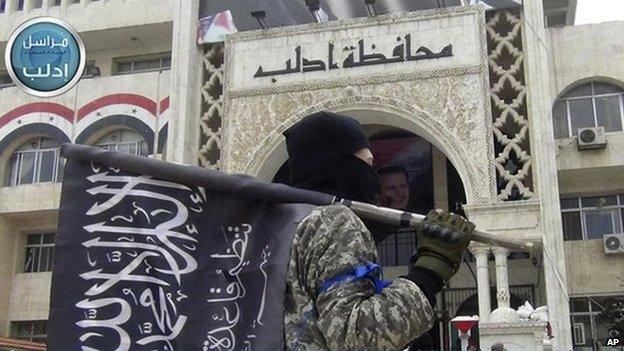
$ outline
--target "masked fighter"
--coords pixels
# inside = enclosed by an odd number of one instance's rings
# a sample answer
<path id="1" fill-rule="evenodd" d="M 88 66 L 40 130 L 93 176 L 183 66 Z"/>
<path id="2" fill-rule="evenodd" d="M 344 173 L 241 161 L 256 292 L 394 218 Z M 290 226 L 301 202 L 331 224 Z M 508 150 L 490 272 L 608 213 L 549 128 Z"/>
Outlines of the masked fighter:
<path id="1" fill-rule="evenodd" d="M 348 207 L 338 204 L 317 208 L 297 226 L 287 274 L 285 324 L 286 348 L 292 350 L 399 350 L 432 326 L 435 294 L 458 270 L 463 253 L 470 241 L 474 225 L 461 217 L 438 211 L 429 213 L 418 234 L 417 251 L 407 275 L 391 282 L 381 281 L 381 269 L 376 264 L 378 257 L 374 238 L 362 221 Z M 328 193 L 343 199 L 377 203 L 380 190 L 379 176 L 372 167 L 373 159 L 369 142 L 358 122 L 354 119 L 327 112 L 320 112 L 305 118 L 284 132 L 288 152 L 291 184 L 297 187 Z"/>

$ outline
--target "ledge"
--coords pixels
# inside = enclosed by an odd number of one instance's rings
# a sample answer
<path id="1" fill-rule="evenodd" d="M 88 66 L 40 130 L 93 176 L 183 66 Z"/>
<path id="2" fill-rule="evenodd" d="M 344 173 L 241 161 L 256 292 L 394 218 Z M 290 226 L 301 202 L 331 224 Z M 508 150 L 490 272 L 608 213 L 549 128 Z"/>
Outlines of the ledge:
<path id="1" fill-rule="evenodd" d="M 61 183 L 49 183 L 45 184 L 35 184 L 23 185 L 12 187 L 0 187 L 0 215 L 9 214 L 17 214 L 27 212 L 57 210 L 60 202 Z"/>

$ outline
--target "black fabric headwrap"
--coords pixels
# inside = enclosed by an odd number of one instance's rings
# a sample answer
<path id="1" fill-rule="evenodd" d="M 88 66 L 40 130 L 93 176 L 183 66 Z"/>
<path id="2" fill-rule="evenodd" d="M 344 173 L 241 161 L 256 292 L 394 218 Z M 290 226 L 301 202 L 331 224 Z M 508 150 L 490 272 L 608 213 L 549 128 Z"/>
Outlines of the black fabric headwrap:
<path id="1" fill-rule="evenodd" d="M 290 183 L 294 185 L 303 182 L 316 175 L 323 168 L 327 169 L 328 164 L 338 164 L 342 158 L 364 148 L 370 148 L 370 143 L 360 125 L 355 119 L 329 112 L 323 111 L 307 116 L 284 132 L 289 159 Z"/>
<path id="2" fill-rule="evenodd" d="M 289 159 L 290 183 L 296 187 L 328 193 L 340 198 L 371 203 L 377 203 L 380 186 L 379 176 L 371 166 L 352 154 L 364 148 L 370 148 L 370 143 L 359 123 L 355 119 L 323 111 L 306 117 L 284 132 Z"/>
<path id="3" fill-rule="evenodd" d="M 339 198 L 375 204 L 379 204 L 380 178 L 376 171 L 364 161 L 352 154 L 363 148 L 370 148 L 369 141 L 358 122 L 354 119 L 328 112 L 319 112 L 304 118 L 284 132 L 289 158 L 289 168 L 291 185 L 299 188 L 317 191 L 333 195 Z M 363 222 L 373 235 L 374 239 L 378 243 L 392 233 L 396 233 L 397 227 L 362 218 Z"/>

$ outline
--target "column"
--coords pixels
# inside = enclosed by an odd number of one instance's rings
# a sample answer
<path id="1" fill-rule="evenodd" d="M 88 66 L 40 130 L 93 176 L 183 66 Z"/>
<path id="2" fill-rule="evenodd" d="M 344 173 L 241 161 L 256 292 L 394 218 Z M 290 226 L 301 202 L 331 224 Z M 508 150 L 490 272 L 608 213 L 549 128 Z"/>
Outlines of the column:
<path id="1" fill-rule="evenodd" d="M 10 322 L 9 317 L 9 305 L 13 278 L 15 271 L 16 258 L 15 251 L 15 229 L 10 222 L 0 215 L 0 280 L 3 284 L 0 284 L 0 336 L 5 336 L 9 334 L 9 326 Z"/>
<path id="2" fill-rule="evenodd" d="M 18 0 L 6 0 L 5 7 L 5 14 L 10 14 L 16 11 Z"/>
<path id="3" fill-rule="evenodd" d="M 447 159 L 445 155 L 435 147 L 432 147 L 432 162 L 433 174 L 434 196 L 434 207 L 440 209 L 449 210 L 448 197 L 447 167 Z"/>
<path id="4" fill-rule="evenodd" d="M 174 1 L 174 16 L 172 42 L 172 54 L 170 99 L 171 119 L 169 120 L 166 159 L 170 161 L 194 165 L 198 163 L 197 158 L 199 143 L 201 104 L 202 50 L 196 43 L 196 38 L 199 4 L 198 0 Z"/>
<path id="5" fill-rule="evenodd" d="M 32 0 L 24 0 L 23 7 L 23 11 L 26 13 L 31 11 L 34 5 L 34 1 Z"/>
<path id="6" fill-rule="evenodd" d="M 510 308 L 510 297 L 508 275 L 508 271 L 507 258 L 509 253 L 508 249 L 500 247 L 494 247 L 492 250 L 495 256 L 496 274 L 497 298 L 497 308 Z"/>
<path id="7" fill-rule="evenodd" d="M 481 322 L 486 322 L 490 316 L 491 310 L 490 282 L 489 277 L 489 272 L 488 259 L 490 248 L 486 245 L 476 243 L 472 242 L 470 246 L 471 253 L 475 256 L 476 260 L 477 287 L 478 293 L 478 299 L 479 317 Z"/>
<path id="8" fill-rule="evenodd" d="M 572 350 L 572 343 L 564 250 L 557 175 L 557 166 L 551 112 L 554 96 L 550 96 L 551 72 L 549 65 L 549 49 L 544 23 L 543 0 L 523 1 L 523 44 L 525 59 L 525 75 L 528 87 L 527 94 L 527 107 L 529 118 L 530 135 L 533 175 L 535 190 L 540 202 L 540 218 L 543 238 L 544 270 L 547 302 L 550 320 L 554 335 L 553 350 Z"/>

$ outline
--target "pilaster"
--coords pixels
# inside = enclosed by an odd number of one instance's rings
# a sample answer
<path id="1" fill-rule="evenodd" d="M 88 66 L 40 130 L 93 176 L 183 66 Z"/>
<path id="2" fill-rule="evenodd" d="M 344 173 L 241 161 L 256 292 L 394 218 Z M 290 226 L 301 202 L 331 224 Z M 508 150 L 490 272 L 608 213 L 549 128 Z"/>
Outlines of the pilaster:
<path id="1" fill-rule="evenodd" d="M 170 113 L 172 117 L 169 122 L 166 157 L 168 161 L 190 164 L 197 164 L 197 151 L 199 147 L 199 124 L 201 99 L 202 59 L 201 49 L 196 42 L 196 35 L 198 19 L 199 0 L 175 1 L 172 42 L 172 61 L 170 107 Z"/>
<path id="2" fill-rule="evenodd" d="M 478 299 L 479 317 L 481 322 L 486 322 L 489 318 L 491 311 L 490 281 L 489 276 L 488 255 L 489 257 L 490 250 L 489 246 L 476 243 L 471 243 L 470 250 L 476 259 L 477 288 L 478 290 Z"/>
<path id="3" fill-rule="evenodd" d="M 565 261 L 557 175 L 557 166 L 551 112 L 552 98 L 548 93 L 550 89 L 547 40 L 544 23 L 543 0 L 523 1 L 524 14 L 523 19 L 524 36 L 523 43 L 525 54 L 525 73 L 528 84 L 527 99 L 527 108 L 529 117 L 531 153 L 533 158 L 533 172 L 534 186 L 541 205 L 540 209 L 541 227 L 543 239 L 544 269 L 548 309 L 554 336 L 553 350 L 572 350 L 572 344 L 566 276 Z"/>

